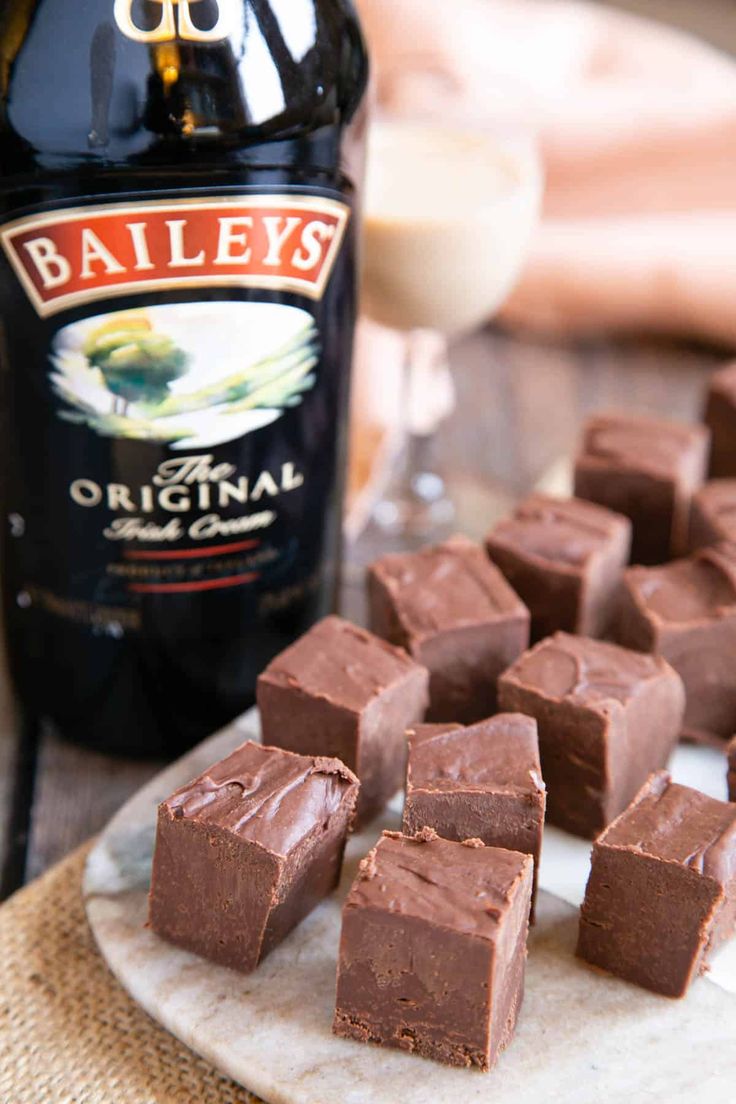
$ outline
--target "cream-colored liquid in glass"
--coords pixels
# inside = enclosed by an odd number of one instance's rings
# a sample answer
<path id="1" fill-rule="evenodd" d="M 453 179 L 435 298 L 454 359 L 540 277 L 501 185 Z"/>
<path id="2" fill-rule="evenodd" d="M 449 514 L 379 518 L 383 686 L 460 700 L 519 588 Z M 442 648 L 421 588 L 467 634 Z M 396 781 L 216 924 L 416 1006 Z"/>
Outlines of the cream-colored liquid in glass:
<path id="1" fill-rule="evenodd" d="M 490 132 L 457 130 L 419 123 L 378 121 L 374 126 L 369 144 L 366 203 L 363 305 L 368 314 L 378 322 L 404 330 L 420 328 L 437 330 L 449 335 L 471 330 L 491 318 L 507 296 L 519 274 L 539 212 L 542 189 L 541 169 L 531 144 L 508 142 Z"/>

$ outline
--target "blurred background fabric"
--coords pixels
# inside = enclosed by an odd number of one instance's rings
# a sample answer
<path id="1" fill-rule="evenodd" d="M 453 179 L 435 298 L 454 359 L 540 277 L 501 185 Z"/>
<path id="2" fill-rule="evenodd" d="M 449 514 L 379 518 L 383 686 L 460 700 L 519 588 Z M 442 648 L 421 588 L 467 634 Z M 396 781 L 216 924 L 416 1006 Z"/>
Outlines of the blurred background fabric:
<path id="1" fill-rule="evenodd" d="M 473 115 L 482 109 L 491 83 L 506 76 L 521 90 L 518 104 L 510 93 L 506 110 L 531 116 L 539 134 L 547 178 L 544 218 L 520 283 L 501 314 L 501 322 L 515 329 L 566 337 L 596 333 L 646 332 L 693 337 L 736 348 L 736 314 L 732 305 L 736 279 L 736 64 L 727 54 L 679 30 L 597 4 L 556 0 L 411 0 L 357 0 L 373 51 L 376 92 L 382 110 L 439 95 L 465 102 Z"/>

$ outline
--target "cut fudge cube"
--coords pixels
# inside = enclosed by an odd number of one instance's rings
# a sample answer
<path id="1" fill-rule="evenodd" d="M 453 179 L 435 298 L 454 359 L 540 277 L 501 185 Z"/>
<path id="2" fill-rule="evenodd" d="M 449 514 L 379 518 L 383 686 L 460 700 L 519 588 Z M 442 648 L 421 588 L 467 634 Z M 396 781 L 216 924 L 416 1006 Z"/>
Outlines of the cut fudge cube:
<path id="1" fill-rule="evenodd" d="M 360 786 L 354 775 L 336 759 L 304 757 L 249 741 L 187 785 L 179 789 L 159 806 L 148 917 L 152 929 L 166 940 L 224 966 L 248 973 L 338 884 L 344 849 Z"/>
<path id="2" fill-rule="evenodd" d="M 736 477 L 736 362 L 712 374 L 710 378 L 705 415 L 705 421 L 712 435 L 712 446 L 710 466 L 710 474 L 712 478 L 721 478 Z"/>
<path id="3" fill-rule="evenodd" d="M 480 839 L 484 844 L 529 854 L 534 858 L 533 917 L 544 821 L 546 795 L 541 773 L 536 722 L 532 718 L 518 714 L 501 714 L 466 728 L 455 725 L 422 725 L 409 732 L 409 753 L 403 829 L 407 835 L 416 835 L 425 827 L 432 828 L 443 838 L 460 842 L 473 838 Z"/>
<path id="4" fill-rule="evenodd" d="M 736 931 L 736 806 L 713 799 L 693 789 L 672 783 L 666 771 L 651 776 L 631 805 L 594 844 L 591 870 L 580 918 L 577 954 L 589 963 L 647 989 L 672 997 L 682 997 L 695 977 L 706 970 L 709 956 Z"/>
<path id="5" fill-rule="evenodd" d="M 736 803 L 736 736 L 730 742 L 727 748 L 727 758 L 728 762 L 727 779 L 729 800 Z"/>
<path id="6" fill-rule="evenodd" d="M 511 517 L 500 522 L 485 539 L 488 553 L 530 611 L 532 643 L 558 630 L 592 636 L 602 636 L 610 625 L 622 572 L 628 563 L 631 545 L 631 523 L 628 518 L 595 504 L 577 499 L 561 500 L 536 493 L 522 502 Z"/>
<path id="7" fill-rule="evenodd" d="M 694 496 L 691 509 L 689 546 L 692 551 L 723 542 L 736 542 L 736 479 L 717 479 L 706 483 Z"/>
<path id="8" fill-rule="evenodd" d="M 323 620 L 273 660 L 258 680 L 257 693 L 264 742 L 304 755 L 333 756 L 345 763 L 362 781 L 358 807 L 358 821 L 363 823 L 375 816 L 403 785 L 406 760 L 406 729 L 423 720 L 428 700 L 428 672 L 400 649 L 334 615 Z"/>
<path id="9" fill-rule="evenodd" d="M 529 613 L 496 566 L 490 563 L 481 547 L 461 537 L 413 553 L 387 555 L 373 564 L 368 573 L 368 586 L 371 629 L 381 637 L 405 649 L 430 671 L 430 703 L 427 720 L 472 723 L 495 712 L 497 676 L 529 645 Z"/>
<path id="10" fill-rule="evenodd" d="M 685 700 L 682 682 L 673 669 L 661 658 L 637 653 L 605 642 L 558 633 L 524 654 L 499 680 L 500 707 L 505 711 L 526 713 L 537 720 L 542 771 L 547 788 L 547 820 L 585 839 L 594 837 L 626 807 L 650 773 L 666 764 L 680 734 Z"/>
<path id="11" fill-rule="evenodd" d="M 512 1038 L 523 994 L 533 861 L 527 854 L 483 846 L 480 841 L 446 842 L 428 828 L 415 838 L 386 832 L 375 849 L 364 859 L 343 910 L 334 1031 L 339 1036 L 406 1050 L 451 1065 L 490 1069 Z"/>
<path id="12" fill-rule="evenodd" d="M 575 495 L 605 506 L 630 518 L 633 525 L 632 561 L 636 563 L 649 564 L 660 563 L 686 551 L 690 503 L 694 492 L 704 481 L 709 453 L 709 432 L 703 427 L 622 414 L 593 416 L 586 424 L 582 449 L 575 466 Z"/>
<path id="13" fill-rule="evenodd" d="M 736 729 L 736 545 L 724 544 L 698 551 L 690 558 L 653 568 L 634 567 L 625 572 L 616 635 L 622 645 L 663 656 L 678 671 L 686 687 L 687 705 L 684 721 L 684 736 L 706 742 L 728 739 Z"/>

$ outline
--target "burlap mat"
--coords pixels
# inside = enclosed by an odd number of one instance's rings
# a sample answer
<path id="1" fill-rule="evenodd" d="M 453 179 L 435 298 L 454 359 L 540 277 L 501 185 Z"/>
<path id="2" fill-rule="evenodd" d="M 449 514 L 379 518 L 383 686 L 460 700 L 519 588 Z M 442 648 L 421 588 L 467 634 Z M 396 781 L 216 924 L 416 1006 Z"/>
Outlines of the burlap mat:
<path id="1" fill-rule="evenodd" d="M 215 1071 L 158 1026 L 132 1002 L 112 976 L 97 951 L 84 914 L 80 886 L 87 845 L 0 907 L 0 1104 L 259 1104 L 256 1098 Z"/>

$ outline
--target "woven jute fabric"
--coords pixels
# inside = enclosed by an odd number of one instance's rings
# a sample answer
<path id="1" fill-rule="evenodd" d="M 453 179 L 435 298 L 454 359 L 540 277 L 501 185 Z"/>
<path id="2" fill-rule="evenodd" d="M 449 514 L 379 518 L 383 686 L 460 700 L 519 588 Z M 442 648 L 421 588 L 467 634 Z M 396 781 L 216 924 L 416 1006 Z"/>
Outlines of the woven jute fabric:
<path id="1" fill-rule="evenodd" d="M 84 847 L 0 907 L 0 1103 L 5 1104 L 259 1104 L 258 1099 L 211 1068 L 152 1021 L 122 990 L 98 953 L 85 916 L 81 894 L 81 876 L 87 851 Z"/>

